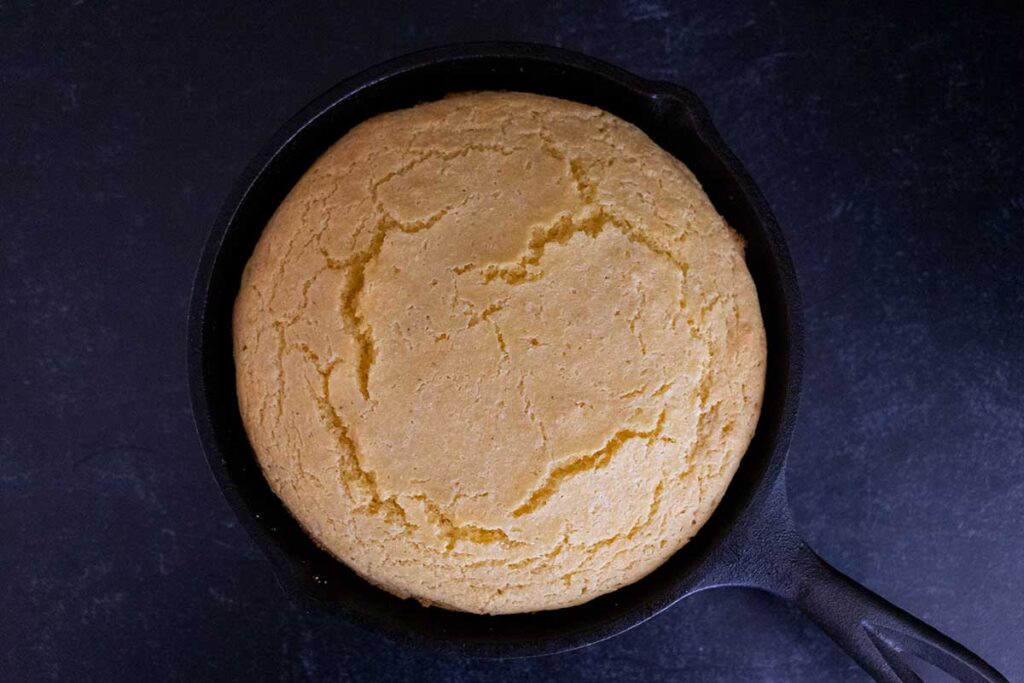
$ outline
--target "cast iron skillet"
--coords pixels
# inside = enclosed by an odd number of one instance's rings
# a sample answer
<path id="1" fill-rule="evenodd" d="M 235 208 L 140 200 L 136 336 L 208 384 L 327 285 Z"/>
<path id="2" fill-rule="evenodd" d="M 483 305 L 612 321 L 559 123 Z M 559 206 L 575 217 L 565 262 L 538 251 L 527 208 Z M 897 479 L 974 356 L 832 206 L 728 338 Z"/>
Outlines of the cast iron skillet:
<path id="1" fill-rule="evenodd" d="M 246 171 L 222 211 L 205 248 L 195 282 L 189 320 L 188 351 L 192 401 L 197 428 L 216 479 L 241 520 L 272 561 L 283 586 L 316 607 L 387 634 L 393 639 L 473 656 L 516 657 L 555 653 L 598 642 L 639 624 L 692 593 L 717 586 L 747 586 L 772 592 L 794 602 L 879 681 L 917 681 L 908 652 L 966 681 L 1001 681 L 1006 679 L 972 652 L 831 568 L 800 540 L 788 510 L 783 472 L 800 389 L 802 349 L 801 303 L 792 264 L 778 225 L 755 184 L 715 131 L 703 106 L 691 92 L 672 84 L 645 80 L 603 62 L 558 49 L 524 44 L 472 44 L 435 49 L 400 58 L 346 80 L 322 95 L 285 124 Z M 757 287 L 767 333 L 769 356 L 763 411 L 753 441 L 722 503 L 696 537 L 655 572 L 638 582 L 580 606 L 535 614 L 480 616 L 424 607 L 374 588 L 314 544 L 270 490 L 250 449 L 237 407 L 231 339 L 231 312 L 243 269 L 266 222 L 291 187 L 320 154 L 354 125 L 376 114 L 443 97 L 446 93 L 480 89 L 521 90 L 593 104 L 637 125 L 695 172 L 719 212 L 747 239 L 747 262 Z"/>

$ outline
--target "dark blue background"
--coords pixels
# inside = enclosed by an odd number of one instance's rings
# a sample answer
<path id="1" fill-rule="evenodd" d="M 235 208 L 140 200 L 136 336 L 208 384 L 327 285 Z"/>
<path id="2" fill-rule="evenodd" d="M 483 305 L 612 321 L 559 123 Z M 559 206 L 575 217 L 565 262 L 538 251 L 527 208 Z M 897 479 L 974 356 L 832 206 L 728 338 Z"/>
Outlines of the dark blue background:
<path id="1" fill-rule="evenodd" d="M 526 39 L 579 49 L 650 77 L 679 81 L 701 94 L 723 134 L 758 181 L 789 239 L 804 295 L 807 338 L 805 397 L 790 457 L 789 488 L 797 523 L 812 545 L 838 567 L 967 644 L 1016 681 L 1024 680 L 1024 122 L 1024 11 L 980 3 L 888 3 L 857 9 L 777 2 L 622 3 L 522 2 L 397 6 L 381 1 L 298 5 L 78 1 L 0 7 L 0 398 L 0 679 L 433 679 L 575 678 L 722 681 L 844 681 L 864 678 L 849 660 L 794 609 L 765 595 L 732 589 L 700 593 L 624 636 L 576 653 L 512 663 L 468 662 L 397 649 L 378 637 L 300 610 L 281 593 L 267 563 L 235 521 L 210 475 L 193 428 L 186 389 L 185 314 L 200 247 L 230 186 L 275 127 L 316 94 L 361 68 L 412 49 L 469 39 Z"/>

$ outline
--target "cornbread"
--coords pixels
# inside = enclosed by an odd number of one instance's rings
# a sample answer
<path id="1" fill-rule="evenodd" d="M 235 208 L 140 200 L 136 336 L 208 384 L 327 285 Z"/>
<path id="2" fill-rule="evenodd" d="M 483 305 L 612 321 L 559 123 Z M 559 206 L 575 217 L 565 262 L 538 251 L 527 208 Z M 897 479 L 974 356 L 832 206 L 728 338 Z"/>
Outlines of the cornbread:
<path id="1" fill-rule="evenodd" d="M 753 434 L 761 406 L 766 360 L 765 333 L 741 238 L 720 218 L 690 171 L 635 127 L 597 108 L 532 94 L 485 92 L 460 95 L 372 118 L 349 132 L 314 163 L 274 213 L 245 269 L 234 312 L 234 349 L 241 414 L 255 454 L 272 488 L 315 541 L 369 581 L 395 594 L 456 610 L 496 614 L 553 609 L 578 604 L 644 577 L 686 543 L 706 521 L 723 495 Z"/>

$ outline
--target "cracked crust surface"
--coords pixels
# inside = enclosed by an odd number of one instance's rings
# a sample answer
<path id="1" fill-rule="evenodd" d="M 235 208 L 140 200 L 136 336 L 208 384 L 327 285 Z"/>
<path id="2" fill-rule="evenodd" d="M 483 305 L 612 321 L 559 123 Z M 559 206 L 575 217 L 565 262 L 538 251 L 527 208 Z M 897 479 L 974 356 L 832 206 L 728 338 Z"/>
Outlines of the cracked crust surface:
<path id="1" fill-rule="evenodd" d="M 656 568 L 697 532 L 719 502 L 752 436 L 760 412 L 766 360 L 765 334 L 741 239 L 719 216 L 689 170 L 630 124 L 591 106 L 529 94 L 484 92 L 460 95 L 373 118 L 348 133 L 315 163 L 276 210 L 246 267 L 234 312 L 234 349 L 241 414 L 253 448 L 274 491 L 316 541 L 371 582 L 402 597 L 475 613 L 509 613 L 567 607 L 634 582 Z"/>

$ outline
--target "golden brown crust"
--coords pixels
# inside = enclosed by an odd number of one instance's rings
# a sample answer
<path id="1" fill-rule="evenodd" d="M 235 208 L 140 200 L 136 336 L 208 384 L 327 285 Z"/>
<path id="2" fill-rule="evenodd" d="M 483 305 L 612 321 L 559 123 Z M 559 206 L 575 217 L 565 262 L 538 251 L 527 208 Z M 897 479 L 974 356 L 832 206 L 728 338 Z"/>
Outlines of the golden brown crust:
<path id="1" fill-rule="evenodd" d="M 241 416 L 271 487 L 318 542 L 368 580 L 396 594 L 465 611 L 500 614 L 571 606 L 633 582 L 660 565 L 698 530 L 716 506 L 753 435 L 762 399 L 766 347 L 756 293 L 744 262 L 742 242 L 718 215 L 690 172 L 630 124 L 586 105 L 528 94 L 486 92 L 462 95 L 373 118 L 348 133 L 316 162 L 277 209 L 245 270 L 234 313 L 235 356 Z"/>

